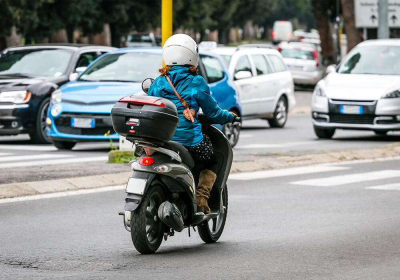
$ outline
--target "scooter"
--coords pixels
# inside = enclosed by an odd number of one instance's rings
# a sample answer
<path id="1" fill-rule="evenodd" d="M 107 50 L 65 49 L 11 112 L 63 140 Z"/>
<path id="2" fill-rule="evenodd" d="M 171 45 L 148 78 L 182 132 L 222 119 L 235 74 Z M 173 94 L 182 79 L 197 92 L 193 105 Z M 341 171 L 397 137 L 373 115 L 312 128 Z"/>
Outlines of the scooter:
<path id="1" fill-rule="evenodd" d="M 176 232 L 180 232 L 187 228 L 190 237 L 190 228 L 197 229 L 202 240 L 206 243 L 212 243 L 217 241 L 223 233 L 228 211 L 228 192 L 227 181 L 233 158 L 232 149 L 228 139 L 203 116 L 199 115 L 199 120 L 202 124 L 203 132 L 210 137 L 218 163 L 217 179 L 212 189 L 208 203 L 212 213 L 206 214 L 198 211 L 196 201 L 196 186 L 202 166 L 194 162 L 190 154 L 184 146 L 172 141 L 160 141 L 149 136 L 156 137 L 149 132 L 143 132 L 140 136 L 136 135 L 140 129 L 145 130 L 142 124 L 137 123 L 145 121 L 143 116 L 147 114 L 152 121 L 157 114 L 154 110 L 171 107 L 176 109 L 168 100 L 160 98 L 138 97 L 132 96 L 126 100 L 121 99 L 114 107 L 112 111 L 114 130 L 127 136 L 127 140 L 135 143 L 137 160 L 131 162 L 131 169 L 134 171 L 126 186 L 126 194 L 124 211 L 119 214 L 123 216 L 124 228 L 131 233 L 132 241 L 137 251 L 143 254 L 155 253 L 160 247 L 163 237 L 165 241 Z M 141 108 L 135 115 L 128 111 L 133 108 Z M 125 121 L 129 134 L 122 128 L 121 123 Z M 148 87 L 144 86 L 146 79 L 142 85 L 144 92 Z M 157 129 L 161 129 L 168 125 L 162 125 Z M 146 128 L 153 124 L 148 122 Z M 164 133 L 159 130 L 157 135 Z M 235 121 L 242 121 L 238 117 Z M 124 108 L 118 110 L 118 106 Z M 118 117 L 123 121 L 118 121 Z"/>

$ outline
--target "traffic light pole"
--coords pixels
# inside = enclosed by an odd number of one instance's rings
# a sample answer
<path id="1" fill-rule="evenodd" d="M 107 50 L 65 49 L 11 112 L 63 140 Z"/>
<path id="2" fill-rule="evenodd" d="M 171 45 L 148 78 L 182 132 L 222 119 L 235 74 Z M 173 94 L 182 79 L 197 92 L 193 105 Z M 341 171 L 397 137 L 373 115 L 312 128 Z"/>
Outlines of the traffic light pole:
<path id="1" fill-rule="evenodd" d="M 164 45 L 164 44 L 168 38 L 172 35 L 173 23 L 172 21 L 173 17 L 172 6 L 173 8 L 173 0 L 161 0 L 162 2 L 162 25 L 161 23 L 162 31 L 162 45 Z"/>

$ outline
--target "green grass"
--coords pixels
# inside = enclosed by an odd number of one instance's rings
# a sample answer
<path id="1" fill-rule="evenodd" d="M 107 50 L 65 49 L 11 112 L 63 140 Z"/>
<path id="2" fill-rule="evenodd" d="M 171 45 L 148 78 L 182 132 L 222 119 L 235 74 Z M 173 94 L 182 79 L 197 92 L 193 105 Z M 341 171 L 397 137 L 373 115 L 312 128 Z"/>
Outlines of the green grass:
<path id="1" fill-rule="evenodd" d="M 136 157 L 134 155 L 133 151 L 125 151 L 115 150 L 111 150 L 108 154 L 109 160 L 108 158 L 108 163 L 128 163 L 131 161 L 136 159 Z"/>

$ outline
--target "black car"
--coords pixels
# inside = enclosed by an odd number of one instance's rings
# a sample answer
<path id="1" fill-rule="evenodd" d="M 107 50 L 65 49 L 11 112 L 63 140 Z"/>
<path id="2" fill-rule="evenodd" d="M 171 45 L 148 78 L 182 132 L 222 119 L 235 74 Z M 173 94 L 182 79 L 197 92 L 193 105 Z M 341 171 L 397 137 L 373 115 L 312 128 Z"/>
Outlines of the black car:
<path id="1" fill-rule="evenodd" d="M 70 44 L 57 45 L 49 44 L 44 45 L 35 45 L 9 48 L 0 53 L 0 135 L 15 135 L 28 132 L 33 143 L 51 143 L 50 139 L 46 134 L 46 120 L 51 94 L 55 89 L 71 80 L 76 79 L 79 73 L 83 71 L 94 60 L 101 55 L 116 48 L 101 46 Z"/>

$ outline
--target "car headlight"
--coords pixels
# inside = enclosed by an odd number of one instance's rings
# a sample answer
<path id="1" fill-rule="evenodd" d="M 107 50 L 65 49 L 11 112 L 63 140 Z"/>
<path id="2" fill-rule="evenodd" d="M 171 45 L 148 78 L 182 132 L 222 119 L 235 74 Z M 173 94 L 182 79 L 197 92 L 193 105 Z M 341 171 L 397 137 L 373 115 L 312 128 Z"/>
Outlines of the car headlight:
<path id="1" fill-rule="evenodd" d="M 314 94 L 317 96 L 326 97 L 325 91 L 319 86 L 316 86 L 314 90 Z"/>
<path id="2" fill-rule="evenodd" d="M 11 102 L 17 104 L 25 103 L 29 102 L 29 101 L 31 97 L 31 93 L 27 91 L 10 91 L 6 92 L 1 92 L 0 95 L 0 102 Z"/>
<path id="3" fill-rule="evenodd" d="M 62 92 L 59 90 L 57 90 L 53 92 L 51 96 L 51 104 L 53 104 L 60 103 L 62 100 Z"/>
<path id="4" fill-rule="evenodd" d="M 54 117 L 58 117 L 60 114 L 62 110 L 61 104 L 56 104 L 52 107 L 51 111 L 51 115 Z"/>
<path id="5" fill-rule="evenodd" d="M 398 90 L 396 90 L 394 91 L 383 95 L 382 98 L 400 98 L 400 91 Z"/>

